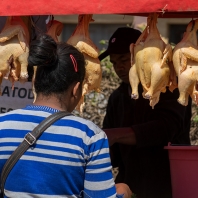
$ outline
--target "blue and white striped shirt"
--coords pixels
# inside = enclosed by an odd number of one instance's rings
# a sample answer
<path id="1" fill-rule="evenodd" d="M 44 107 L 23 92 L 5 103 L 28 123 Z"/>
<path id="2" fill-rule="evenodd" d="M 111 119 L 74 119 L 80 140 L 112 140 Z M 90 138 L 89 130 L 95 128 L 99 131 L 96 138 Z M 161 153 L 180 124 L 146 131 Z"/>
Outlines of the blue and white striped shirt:
<path id="1" fill-rule="evenodd" d="M 65 197 L 71 198 L 76 197 L 81 197 L 83 192 L 84 197 L 101 198 L 107 198 L 120 197 L 116 192 L 115 186 L 112 175 L 108 141 L 105 133 L 92 122 L 73 115 L 69 115 L 57 121 L 48 128 L 39 138 L 35 145 L 26 151 L 11 171 L 5 183 L 5 197 L 22 198 L 28 198 L 32 197 L 39 198 L 47 198 L 52 197 L 56 198 Z M 49 107 L 29 105 L 23 109 L 16 110 L 0 115 L 0 171 L 11 154 L 22 141 L 25 135 L 32 130 L 45 118 L 58 110 Z"/>

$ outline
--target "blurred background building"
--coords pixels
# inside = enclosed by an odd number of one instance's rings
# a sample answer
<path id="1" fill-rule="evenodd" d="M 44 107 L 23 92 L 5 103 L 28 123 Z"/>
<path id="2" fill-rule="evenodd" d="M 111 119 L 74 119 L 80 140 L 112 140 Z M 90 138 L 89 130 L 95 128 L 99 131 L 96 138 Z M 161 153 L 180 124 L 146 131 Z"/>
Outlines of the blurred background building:
<path id="1" fill-rule="evenodd" d="M 101 39 L 102 40 L 108 40 L 113 33 L 118 27 L 127 26 L 133 27 L 139 29 L 139 25 L 142 24 L 142 25 L 146 24 L 146 17 L 137 16 L 129 15 L 114 15 L 110 14 L 112 15 L 93 15 L 94 22 L 90 23 L 89 29 L 90 35 L 90 36 L 93 41 L 98 47 L 101 51 L 104 45 L 100 44 Z M 158 23 L 157 25 L 161 35 L 166 38 L 167 38 L 170 43 L 174 43 L 177 44 L 182 38 L 182 37 L 187 25 L 191 20 L 191 18 L 158 18 Z M 64 28 L 60 38 L 63 41 L 67 41 L 70 36 L 74 30 L 78 21 L 78 15 L 66 15 L 62 16 L 55 16 L 55 19 L 64 23 Z"/>

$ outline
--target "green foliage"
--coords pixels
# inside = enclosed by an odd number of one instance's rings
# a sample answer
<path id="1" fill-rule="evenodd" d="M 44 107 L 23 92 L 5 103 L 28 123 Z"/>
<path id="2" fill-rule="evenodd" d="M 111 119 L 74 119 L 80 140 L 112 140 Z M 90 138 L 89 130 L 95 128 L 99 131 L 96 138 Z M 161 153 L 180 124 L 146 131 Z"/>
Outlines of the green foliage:
<path id="1" fill-rule="evenodd" d="M 131 197 L 132 198 L 137 198 L 137 195 L 133 193 Z"/>
<path id="2" fill-rule="evenodd" d="M 193 113 L 191 121 L 192 123 L 190 124 L 197 126 L 198 124 L 198 106 L 194 103 L 192 103 L 192 115 Z"/>
<path id="3" fill-rule="evenodd" d="M 142 32 L 143 32 L 147 25 L 146 23 L 141 23 L 137 25 L 137 29 L 138 29 Z"/>
<path id="4" fill-rule="evenodd" d="M 105 45 L 109 44 L 108 43 L 108 41 L 106 40 L 102 40 L 98 43 Z"/>
<path id="5" fill-rule="evenodd" d="M 198 115 L 197 115 L 193 118 L 193 122 L 198 123 Z"/>

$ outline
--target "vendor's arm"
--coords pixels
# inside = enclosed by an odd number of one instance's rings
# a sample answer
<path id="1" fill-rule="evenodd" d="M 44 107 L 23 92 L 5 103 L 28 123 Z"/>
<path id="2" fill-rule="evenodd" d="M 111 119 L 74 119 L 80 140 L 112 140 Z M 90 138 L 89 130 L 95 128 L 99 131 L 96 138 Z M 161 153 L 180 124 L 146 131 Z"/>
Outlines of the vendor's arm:
<path id="1" fill-rule="evenodd" d="M 103 129 L 107 135 L 109 143 L 110 146 L 114 144 L 114 143 L 118 143 L 131 145 L 135 145 L 136 143 L 136 139 L 135 134 L 131 127 L 127 127 L 123 128 L 115 128 L 107 129 Z"/>
<path id="2" fill-rule="evenodd" d="M 160 99 L 159 103 L 155 105 L 154 109 L 149 110 L 145 108 L 152 108 L 148 105 L 143 104 L 149 103 L 149 100 L 143 99 L 137 99 L 136 104 L 135 115 L 135 119 L 139 117 L 144 120 L 139 123 L 133 124 L 134 123 L 129 124 L 130 128 L 124 127 L 126 129 L 120 129 L 120 133 L 118 137 L 117 133 L 118 133 L 117 129 L 115 131 L 115 138 L 112 138 L 111 132 L 105 129 L 115 130 L 111 128 L 123 128 L 115 125 L 120 121 L 114 116 L 117 116 L 121 120 L 125 113 L 118 109 L 116 113 L 116 105 L 120 104 L 116 100 L 116 104 L 110 100 L 110 102 L 107 109 L 107 113 L 104 122 L 104 126 L 103 130 L 107 132 L 107 135 L 110 139 L 110 144 L 117 142 L 129 144 L 134 145 L 135 143 L 137 147 L 139 147 L 165 145 L 170 141 L 170 142 L 178 144 L 187 144 L 189 137 L 190 124 L 191 112 L 191 98 L 189 101 L 189 105 L 185 107 L 177 102 L 178 95 L 178 91 L 177 89 L 172 93 L 167 90 L 167 93 L 161 93 Z M 127 141 L 126 138 L 130 138 Z M 124 109 L 127 111 L 127 108 Z M 144 100 L 140 101 L 137 100 Z"/>
<path id="3" fill-rule="evenodd" d="M 170 142 L 176 144 L 185 144 L 190 143 L 189 136 L 191 116 L 191 101 L 190 97 L 188 106 L 183 106 L 177 102 L 179 96 L 178 89 L 175 89 L 173 93 L 167 90 L 167 92 L 160 95 L 160 100 L 152 110 L 146 115 L 145 120 L 142 124 L 138 124 L 131 126 L 134 132 L 136 137 L 136 143 L 137 147 L 155 146 L 159 146 L 166 145 Z"/>

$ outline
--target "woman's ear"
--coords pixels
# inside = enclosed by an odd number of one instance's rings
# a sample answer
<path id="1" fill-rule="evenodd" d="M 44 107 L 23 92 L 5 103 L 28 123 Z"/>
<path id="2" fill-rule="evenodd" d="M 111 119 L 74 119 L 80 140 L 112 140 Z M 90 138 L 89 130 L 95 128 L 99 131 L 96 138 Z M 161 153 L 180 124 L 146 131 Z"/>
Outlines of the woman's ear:
<path id="1" fill-rule="evenodd" d="M 73 96 L 76 97 L 77 97 L 78 92 L 77 94 L 77 92 L 79 88 L 80 84 L 80 82 L 77 82 L 73 88 Z"/>

